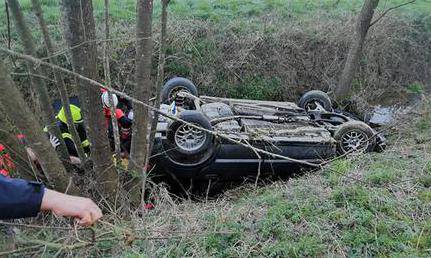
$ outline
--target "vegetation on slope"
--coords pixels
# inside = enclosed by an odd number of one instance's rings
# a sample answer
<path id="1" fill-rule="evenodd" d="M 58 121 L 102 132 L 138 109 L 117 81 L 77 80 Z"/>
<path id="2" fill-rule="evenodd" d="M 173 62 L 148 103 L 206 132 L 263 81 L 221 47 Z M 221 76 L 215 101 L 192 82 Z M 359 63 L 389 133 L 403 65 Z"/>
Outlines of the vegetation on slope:
<path id="1" fill-rule="evenodd" d="M 18 254 L 33 253 L 49 255 L 60 254 L 144 257 L 149 256 L 165 256 L 169 257 L 188 256 L 242 257 L 249 256 L 320 256 L 324 255 L 349 256 L 414 256 L 429 257 L 431 250 L 431 134 L 431 104 L 427 103 L 399 118 L 396 129 L 391 130 L 389 147 L 384 153 L 371 153 L 339 160 L 320 171 L 310 171 L 288 181 L 279 181 L 257 188 L 247 185 L 228 191 L 215 200 L 197 202 L 173 199 L 163 186 L 155 186 L 152 193 L 156 201 L 156 207 L 143 215 L 132 213 L 122 216 L 114 213 L 108 214 L 94 229 L 74 231 L 64 219 L 47 216 L 38 220 L 46 225 L 33 228 L 17 226 Z M 46 244 L 47 248 L 40 248 Z"/>
<path id="2" fill-rule="evenodd" d="M 169 8 L 170 14 L 166 77 L 184 76 L 193 80 L 204 94 L 246 98 L 284 100 L 295 100 L 306 90 L 313 89 L 332 90 L 337 83 L 349 44 L 355 17 L 360 8 L 361 1 L 334 0 L 314 1 L 254 0 L 210 1 L 186 0 L 182 1 L 172 1 Z M 354 81 L 355 98 L 376 102 L 389 95 L 405 102 L 406 89 L 409 85 L 417 83 L 429 89 L 431 77 L 431 19 L 429 15 L 431 7 L 425 0 L 420 0 L 393 11 L 370 31 L 360 68 Z M 134 70 L 135 0 L 111 1 L 113 49 L 112 64 L 113 83 L 119 89 L 129 92 L 133 88 Z M 57 44 L 57 50 L 64 50 L 60 12 L 57 1 L 45 0 L 43 6 L 53 36 Z M 158 43 L 160 3 L 155 0 L 155 49 Z M 29 23 L 36 23 L 29 0 L 21 1 Z M 387 8 L 404 2 L 400 0 L 381 1 L 377 15 Z M 98 23 L 102 24 L 103 1 L 97 0 L 94 4 Z M 61 55 L 64 66 L 71 67 L 65 55 Z M 15 76 L 25 85 L 28 78 L 21 75 Z M 4 21 L 0 26 L 4 36 L 7 29 Z M 41 40 L 40 33 L 35 25 L 34 34 Z M 19 44 L 12 40 L 12 47 L 20 48 Z M 38 51 L 40 55 L 45 56 L 42 46 Z M 5 21 L 4 12 L 0 12 L 0 19 Z M 104 74 L 100 64 L 100 75 Z M 12 25 L 12 39 L 15 32 Z M 157 62 L 153 62 L 155 72 Z"/>

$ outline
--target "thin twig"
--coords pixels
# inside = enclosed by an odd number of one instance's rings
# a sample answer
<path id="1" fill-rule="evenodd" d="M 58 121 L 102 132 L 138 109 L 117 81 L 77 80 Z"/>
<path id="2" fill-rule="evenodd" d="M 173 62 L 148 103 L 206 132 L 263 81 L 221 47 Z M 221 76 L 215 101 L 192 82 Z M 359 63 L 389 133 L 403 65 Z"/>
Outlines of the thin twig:
<path id="1" fill-rule="evenodd" d="M 105 8 L 104 12 L 105 34 L 105 40 L 103 46 L 103 55 L 104 61 L 103 65 L 104 69 L 105 83 L 108 87 L 112 87 L 110 70 L 109 51 L 110 46 L 109 41 L 109 0 L 104 0 Z M 118 159 L 122 158 L 121 157 L 120 137 L 119 132 L 118 121 L 116 115 L 116 107 L 114 104 L 113 95 L 108 91 L 108 100 L 110 105 L 109 110 L 110 108 L 112 131 L 114 139 L 115 153 Z"/>
<path id="2" fill-rule="evenodd" d="M 261 156 L 257 151 L 253 150 L 258 158 L 259 159 L 257 175 L 255 181 L 255 188 L 257 188 L 259 179 L 261 174 L 261 170 L 262 158 Z M 243 140 L 247 143 L 247 145 L 251 146 L 251 145 L 247 140 Z"/>
<path id="3" fill-rule="evenodd" d="M 12 254 L 20 253 L 26 251 L 38 248 L 39 248 L 43 245 L 37 244 L 36 245 L 28 247 L 16 249 L 8 251 L 4 251 L 0 252 L 0 257 L 6 256 Z"/>
<path id="4" fill-rule="evenodd" d="M 56 81 L 48 77 L 41 75 L 28 72 L 26 73 L 11 73 L 11 75 L 22 76 L 31 76 L 36 77 L 52 82 L 56 83 Z"/>
<path id="5" fill-rule="evenodd" d="M 5 8 L 7 23 L 7 29 L 8 45 L 7 43 L 8 49 L 11 49 L 11 35 L 10 18 L 9 9 L 7 0 L 5 0 Z"/>
<path id="6" fill-rule="evenodd" d="M 417 1 L 415 0 L 411 0 L 411 1 L 403 3 L 393 7 L 389 8 L 383 12 L 380 16 L 370 23 L 369 27 L 373 26 L 374 25 L 378 22 L 387 14 L 391 11 L 393 10 L 409 4 L 411 4 Z"/>

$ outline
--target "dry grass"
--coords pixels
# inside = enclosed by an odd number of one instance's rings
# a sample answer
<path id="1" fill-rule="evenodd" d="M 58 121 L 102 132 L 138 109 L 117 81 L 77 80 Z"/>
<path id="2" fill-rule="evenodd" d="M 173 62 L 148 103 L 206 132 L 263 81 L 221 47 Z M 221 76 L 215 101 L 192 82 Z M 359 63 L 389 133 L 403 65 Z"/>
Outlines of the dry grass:
<path id="1" fill-rule="evenodd" d="M 248 184 L 228 190 L 216 199 L 207 201 L 194 201 L 173 197 L 163 185 L 153 185 L 151 194 L 156 200 L 156 207 L 143 215 L 123 207 L 123 212 L 107 212 L 101 222 L 90 230 L 74 228 L 67 219 L 44 215 L 36 219 L 15 221 L 24 225 L 14 227 L 16 238 L 15 255 L 20 256 L 123 256 L 140 257 L 153 256 L 236 257 L 259 256 L 366 256 L 429 256 L 431 251 L 431 190 L 430 107 L 429 103 L 401 118 L 399 126 L 390 133 L 390 148 L 383 153 L 373 153 L 336 161 L 323 170 L 309 172 L 286 181 L 277 181 L 258 188 Z M 35 224 L 37 228 L 28 227 Z"/>
<path id="2" fill-rule="evenodd" d="M 273 13 L 264 16 L 251 19 L 248 24 L 241 20 L 233 20 L 222 28 L 212 22 L 195 19 L 179 19 L 171 17 L 169 28 L 169 46 L 166 67 L 167 77 L 176 76 L 184 76 L 193 80 L 198 86 L 202 94 L 243 98 L 282 100 L 297 100 L 302 93 L 310 89 L 333 90 L 337 82 L 349 46 L 351 30 L 354 22 L 353 17 L 347 16 L 336 19 L 313 18 L 287 22 Z M 430 57 L 431 39 L 430 34 L 419 24 L 412 20 L 388 17 L 371 29 L 360 67 L 353 85 L 353 97 L 363 103 L 392 104 L 396 102 L 404 103 L 410 99 L 406 89 L 411 85 L 417 83 L 426 88 L 430 88 L 431 74 Z M 128 90 L 127 84 L 133 81 L 133 57 L 134 51 L 133 42 L 117 44 L 113 68 L 118 76 L 115 80 L 116 84 Z M 116 28 L 118 34 L 133 35 L 133 29 L 120 26 Z"/>

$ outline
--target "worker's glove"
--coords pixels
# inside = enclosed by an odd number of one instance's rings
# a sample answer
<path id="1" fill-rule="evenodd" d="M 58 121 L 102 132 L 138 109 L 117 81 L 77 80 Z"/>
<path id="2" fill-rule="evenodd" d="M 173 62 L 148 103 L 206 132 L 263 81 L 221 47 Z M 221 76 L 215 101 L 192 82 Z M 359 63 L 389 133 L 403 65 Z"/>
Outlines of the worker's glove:
<path id="1" fill-rule="evenodd" d="M 134 118 L 134 114 L 133 110 L 130 110 L 127 116 L 130 120 L 133 120 Z"/>
<path id="2" fill-rule="evenodd" d="M 50 142 L 54 149 L 56 149 L 60 144 L 60 140 L 56 137 L 52 135 L 50 135 Z"/>

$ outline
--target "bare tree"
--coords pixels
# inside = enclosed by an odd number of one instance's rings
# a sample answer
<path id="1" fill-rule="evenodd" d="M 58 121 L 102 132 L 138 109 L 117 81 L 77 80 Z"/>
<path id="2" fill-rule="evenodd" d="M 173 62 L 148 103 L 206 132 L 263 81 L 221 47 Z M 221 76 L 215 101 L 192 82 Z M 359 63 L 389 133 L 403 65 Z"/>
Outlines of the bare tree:
<path id="1" fill-rule="evenodd" d="M 81 140 L 77 131 L 74 125 L 70 108 L 70 104 L 66 86 L 64 82 L 62 74 L 57 70 L 53 69 L 54 76 L 56 83 L 57 88 L 60 94 L 61 101 L 64 108 L 68 127 L 73 139 L 79 157 L 82 162 L 85 163 L 86 157 L 83 149 L 81 145 Z M 46 47 L 50 62 L 54 64 L 58 64 L 59 63 L 56 56 L 54 56 L 54 49 L 45 20 L 43 16 L 43 12 L 39 2 L 39 0 L 32 0 L 33 9 L 38 19 L 39 25 L 43 35 L 44 41 Z M 83 167 L 86 169 L 86 166 Z"/>
<path id="2" fill-rule="evenodd" d="M 166 49 L 167 25 L 168 17 L 168 13 L 167 8 L 170 0 L 161 0 L 162 4 L 161 23 L 161 28 L 160 41 L 158 63 L 158 70 L 156 82 L 154 86 L 155 102 L 154 106 L 158 109 L 160 108 L 160 93 L 161 87 L 164 81 L 164 72 Z M 159 115 L 155 113 L 152 121 L 151 128 L 149 147 L 148 154 L 149 152 L 148 158 L 146 164 L 148 164 L 149 160 L 149 156 L 151 155 L 153 147 L 154 140 L 156 132 L 158 119 Z"/>
<path id="3" fill-rule="evenodd" d="M 106 195 L 112 197 L 116 192 L 118 184 L 118 175 L 113 163 L 107 135 L 107 129 L 100 96 L 101 91 L 89 85 L 88 81 L 78 80 L 78 92 L 87 130 L 88 136 L 91 143 L 91 154 L 97 179 L 100 183 Z M 97 80 L 98 75 L 97 70 L 97 52 L 95 30 L 92 1 L 90 0 L 81 0 L 77 1 L 61 0 L 61 6 L 63 14 L 64 30 L 65 37 L 72 54 L 72 63 L 74 71 L 88 78 Z"/>
<path id="4" fill-rule="evenodd" d="M 358 66 L 365 40 L 367 34 L 376 8 L 378 7 L 379 0 L 365 0 L 362 8 L 357 20 L 356 24 L 355 31 L 343 70 L 339 80 L 338 86 L 335 90 L 335 95 L 337 100 L 342 100 L 346 98 L 349 94 L 351 90 L 351 85 L 355 75 Z"/>
<path id="5" fill-rule="evenodd" d="M 71 165 L 70 165 L 68 152 L 65 144 L 61 136 L 60 130 L 56 125 L 56 121 L 53 109 L 51 105 L 52 102 L 49 96 L 45 82 L 39 76 L 30 76 L 30 80 L 31 84 L 37 93 L 45 123 L 46 123 L 49 133 L 53 135 L 59 139 L 61 143 L 58 147 L 59 153 L 64 165 L 70 169 L 72 169 Z M 17 0 L 8 0 L 9 6 L 16 25 L 17 30 L 25 50 L 26 54 L 35 56 L 35 48 L 34 40 L 26 24 L 18 2 Z M 28 62 L 27 66 L 28 66 L 31 74 L 40 74 L 38 67 L 35 64 Z"/>
<path id="6" fill-rule="evenodd" d="M 105 26 L 105 32 L 104 51 L 103 55 L 104 59 L 104 68 L 105 84 L 109 87 L 111 87 L 110 65 L 109 58 L 109 39 L 110 35 L 109 30 L 109 0 L 105 0 L 105 8 L 104 12 Z M 111 93 L 108 93 L 110 105 L 111 119 L 115 148 L 115 152 L 118 158 L 120 158 L 121 151 L 120 146 L 120 138 L 118 128 L 118 122 L 115 113 L 116 113 L 113 98 Z"/>
<path id="7" fill-rule="evenodd" d="M 60 191 L 66 191 L 77 194 L 78 190 L 64 168 L 56 153 L 43 133 L 42 128 L 27 105 L 23 97 L 12 81 L 2 60 L 0 63 L 0 91 L 8 94 L 0 94 L 0 102 L 7 115 L 22 133 L 26 135 L 30 145 L 36 154 L 41 167 L 50 185 Z"/>
<path id="8" fill-rule="evenodd" d="M 136 73 L 135 77 L 136 79 L 135 94 L 136 98 L 146 103 L 149 103 L 150 92 L 152 88 L 151 76 L 151 66 L 152 62 L 151 58 L 152 54 L 152 22 L 153 0 L 138 0 L 137 5 L 137 14 L 136 37 L 137 50 L 136 55 Z M 149 113 L 147 108 L 141 105 L 134 105 L 134 118 L 133 131 L 129 169 L 130 172 L 143 171 L 146 158 L 148 146 L 147 145 L 147 139 L 149 123 Z M 134 187 L 134 189 L 139 189 L 139 187 Z"/>

